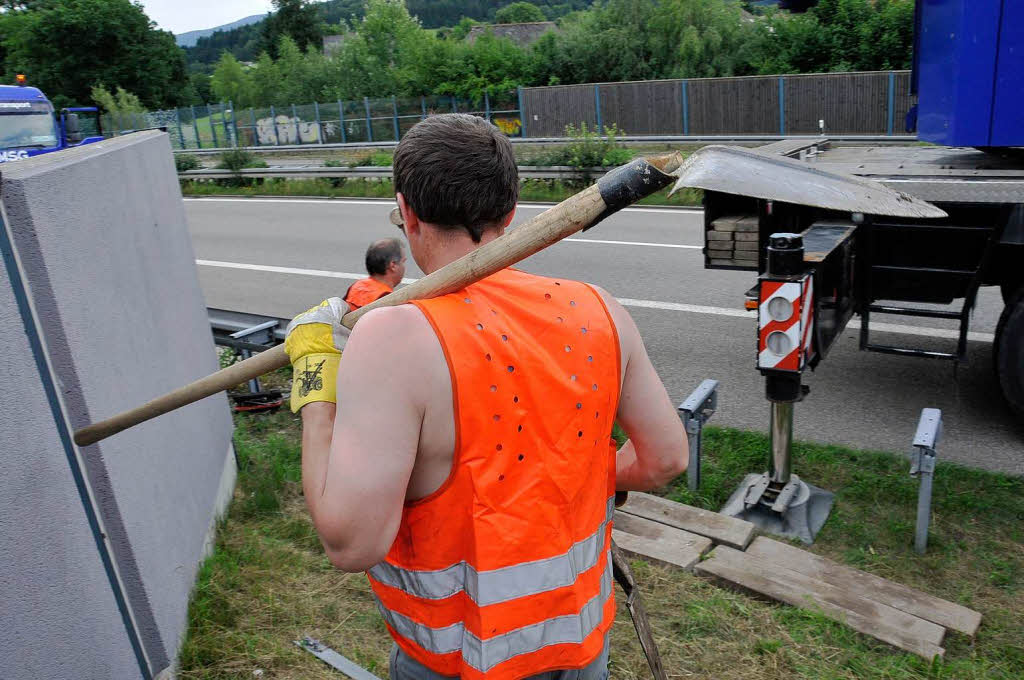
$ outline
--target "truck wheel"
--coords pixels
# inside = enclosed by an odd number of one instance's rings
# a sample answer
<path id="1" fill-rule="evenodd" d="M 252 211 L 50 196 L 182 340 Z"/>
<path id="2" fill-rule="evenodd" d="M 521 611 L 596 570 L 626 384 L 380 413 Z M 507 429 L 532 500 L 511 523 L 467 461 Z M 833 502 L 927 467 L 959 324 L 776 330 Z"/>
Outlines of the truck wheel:
<path id="1" fill-rule="evenodd" d="M 1024 421 L 1024 289 L 1019 289 L 1005 306 L 997 326 L 994 343 L 994 369 L 1004 397 L 1011 408 Z"/>

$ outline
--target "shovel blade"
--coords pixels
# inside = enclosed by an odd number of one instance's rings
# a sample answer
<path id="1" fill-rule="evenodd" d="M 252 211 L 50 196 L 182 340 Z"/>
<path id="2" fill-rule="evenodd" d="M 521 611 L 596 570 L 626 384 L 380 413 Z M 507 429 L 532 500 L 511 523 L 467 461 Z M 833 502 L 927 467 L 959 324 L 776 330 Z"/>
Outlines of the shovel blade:
<path id="1" fill-rule="evenodd" d="M 804 162 L 743 148 L 710 144 L 694 152 L 673 174 L 678 178 L 671 193 L 685 187 L 689 187 L 854 213 L 919 218 L 940 218 L 948 215 L 932 204 L 904 193 L 895 191 L 873 181 L 849 175 L 821 170 Z"/>

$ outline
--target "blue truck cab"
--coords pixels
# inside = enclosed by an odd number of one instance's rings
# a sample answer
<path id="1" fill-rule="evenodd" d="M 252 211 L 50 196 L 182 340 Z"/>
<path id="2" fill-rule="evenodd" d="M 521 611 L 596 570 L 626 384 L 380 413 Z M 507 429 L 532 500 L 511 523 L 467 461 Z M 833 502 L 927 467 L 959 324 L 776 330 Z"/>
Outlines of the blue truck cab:
<path id="1" fill-rule="evenodd" d="M 38 88 L 22 85 L 9 86 L 0 84 L 0 163 L 8 162 L 102 140 L 98 111 L 95 107 L 87 107 L 63 109 L 56 115 L 51 103 Z M 81 130 L 79 114 L 92 114 L 95 118 L 95 134 L 86 136 Z"/>

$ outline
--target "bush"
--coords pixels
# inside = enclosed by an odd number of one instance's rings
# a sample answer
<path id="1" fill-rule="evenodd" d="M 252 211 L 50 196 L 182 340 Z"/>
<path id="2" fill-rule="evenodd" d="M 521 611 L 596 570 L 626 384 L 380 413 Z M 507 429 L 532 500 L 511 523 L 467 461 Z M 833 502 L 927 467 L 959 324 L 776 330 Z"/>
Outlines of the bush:
<path id="1" fill-rule="evenodd" d="M 393 163 L 393 152 L 389 151 L 377 151 L 361 156 L 349 163 L 349 167 L 363 167 L 367 166 L 378 167 L 390 167 Z"/>
<path id="2" fill-rule="evenodd" d="M 198 158 L 194 155 L 188 154 L 175 154 L 174 157 L 176 169 L 177 172 L 183 172 L 191 170 L 199 169 L 201 165 Z"/>
<path id="3" fill-rule="evenodd" d="M 566 145 L 545 154 L 538 160 L 545 165 L 563 165 L 581 169 L 585 168 L 618 166 L 629 162 L 634 155 L 617 140 L 624 134 L 616 125 L 604 127 L 604 137 L 595 130 L 588 129 L 587 123 L 582 123 L 579 128 L 573 125 L 565 126 L 565 136 L 571 139 Z"/>
<path id="4" fill-rule="evenodd" d="M 261 160 L 255 153 L 242 149 L 236 149 L 222 153 L 217 168 L 231 170 L 237 172 L 245 168 L 263 168 L 268 167 L 265 161 Z"/>

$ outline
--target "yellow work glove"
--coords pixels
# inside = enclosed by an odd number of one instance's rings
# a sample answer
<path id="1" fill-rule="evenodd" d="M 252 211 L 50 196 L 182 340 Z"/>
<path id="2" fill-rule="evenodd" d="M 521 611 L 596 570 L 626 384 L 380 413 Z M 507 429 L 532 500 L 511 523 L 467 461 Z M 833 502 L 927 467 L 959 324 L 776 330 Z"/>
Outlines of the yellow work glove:
<path id="1" fill-rule="evenodd" d="M 288 326 L 284 346 L 293 366 L 293 380 L 291 392 L 291 410 L 296 413 L 307 403 L 322 401 L 336 403 L 336 383 L 339 361 L 350 331 L 341 324 L 341 319 L 349 310 L 348 304 L 338 297 L 332 297 L 296 316 Z"/>

